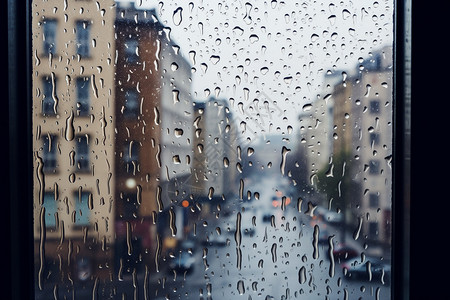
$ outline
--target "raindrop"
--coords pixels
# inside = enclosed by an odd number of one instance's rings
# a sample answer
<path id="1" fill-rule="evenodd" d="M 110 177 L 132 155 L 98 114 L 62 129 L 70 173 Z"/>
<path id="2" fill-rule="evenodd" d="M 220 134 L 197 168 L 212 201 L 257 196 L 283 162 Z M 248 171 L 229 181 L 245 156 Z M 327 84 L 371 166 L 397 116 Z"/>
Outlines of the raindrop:
<path id="1" fill-rule="evenodd" d="M 359 238 L 360 233 L 362 226 L 363 218 L 361 217 L 359 218 L 358 219 L 358 226 L 353 235 L 353 239 L 356 240 Z"/>
<path id="2" fill-rule="evenodd" d="M 214 188 L 212 187 L 210 187 L 208 193 L 208 198 L 210 201 L 213 197 L 214 192 Z"/>
<path id="3" fill-rule="evenodd" d="M 173 103 L 175 104 L 179 102 L 180 102 L 179 95 L 179 90 L 172 90 L 172 95 Z"/>
<path id="4" fill-rule="evenodd" d="M 271 248 L 271 252 L 272 258 L 273 263 L 276 263 L 277 259 L 276 252 L 277 248 L 277 244 L 275 243 L 273 243 Z"/>
<path id="5" fill-rule="evenodd" d="M 224 157 L 223 160 L 224 167 L 227 168 L 229 167 L 229 161 L 227 157 Z"/>
<path id="6" fill-rule="evenodd" d="M 250 35 L 249 39 L 251 44 L 255 43 L 255 42 L 259 41 L 259 39 L 258 35 L 254 34 Z"/>
<path id="7" fill-rule="evenodd" d="M 212 55 L 210 58 L 210 60 L 215 66 L 220 60 L 220 56 L 216 55 Z"/>
<path id="8" fill-rule="evenodd" d="M 183 134 L 183 132 L 184 134 L 183 129 L 179 128 L 175 128 L 174 131 L 174 133 L 175 137 L 180 138 Z"/>
<path id="9" fill-rule="evenodd" d="M 264 75 L 268 73 L 269 69 L 266 67 L 262 67 L 260 70 L 261 74 Z"/>
<path id="10" fill-rule="evenodd" d="M 328 252 L 329 256 L 330 264 L 329 271 L 329 275 L 330 277 L 334 277 L 335 271 L 335 265 L 333 253 L 334 248 L 334 244 L 333 242 L 334 236 L 331 236 L 328 238 L 329 248 Z"/>
<path id="11" fill-rule="evenodd" d="M 318 243 L 319 235 L 319 226 L 317 225 L 314 226 L 313 239 L 312 243 L 313 247 L 313 258 L 316 259 L 319 257 L 319 253 L 318 251 L 319 247 Z"/>
<path id="12" fill-rule="evenodd" d="M 287 155 L 291 150 L 287 148 L 284 146 L 283 145 L 282 152 L 282 160 L 280 166 L 280 170 L 282 175 L 286 174 L 285 173 L 285 171 L 286 157 Z"/>
<path id="13" fill-rule="evenodd" d="M 190 51 L 189 52 L 189 57 L 191 61 L 191 64 L 194 65 L 195 65 L 196 62 L 195 58 L 196 56 L 196 52 L 192 50 Z"/>
<path id="14" fill-rule="evenodd" d="M 160 123 L 160 115 L 159 111 L 157 107 L 154 107 L 154 116 L 155 114 L 154 121 L 155 125 L 159 125 Z"/>
<path id="15" fill-rule="evenodd" d="M 175 237 L 177 232 L 176 221 L 176 216 L 174 211 L 172 207 L 169 211 L 169 224 L 172 236 Z"/>
<path id="16" fill-rule="evenodd" d="M 300 284 L 304 284 L 306 281 L 306 268 L 303 266 L 302 266 L 299 271 L 298 276 L 298 280 Z"/>
<path id="17" fill-rule="evenodd" d="M 239 293 L 239 295 L 243 295 L 245 293 L 245 289 L 243 280 L 239 280 L 237 284 L 237 289 Z"/>
<path id="18" fill-rule="evenodd" d="M 236 218 L 236 226 L 235 237 L 236 247 L 240 247 L 242 239 L 241 228 L 241 219 L 242 217 L 240 212 L 238 212 Z"/>
<path id="19" fill-rule="evenodd" d="M 311 37 L 311 42 L 314 42 L 318 40 L 319 39 L 319 35 L 315 34 L 312 34 Z"/>
<path id="20" fill-rule="evenodd" d="M 310 103 L 303 105 L 302 110 L 306 112 L 306 111 L 310 111 L 312 108 L 312 104 Z"/>
<path id="21" fill-rule="evenodd" d="M 237 26 L 236 25 L 233 29 L 233 32 L 238 35 L 241 36 L 243 35 L 244 31 L 241 27 Z"/>
<path id="22" fill-rule="evenodd" d="M 336 15 L 332 15 L 328 17 L 328 21 L 329 20 L 331 25 L 334 26 L 336 19 Z"/>
<path id="23" fill-rule="evenodd" d="M 181 24 L 182 20 L 182 10 L 184 10 L 180 7 L 179 7 L 173 12 L 173 16 L 172 16 L 174 24 L 177 26 L 179 26 Z"/>
<path id="24" fill-rule="evenodd" d="M 76 177 L 74 173 L 71 173 L 69 176 L 69 181 L 70 183 L 74 183 L 76 179 Z"/>
<path id="25" fill-rule="evenodd" d="M 65 137 L 65 138 L 67 141 L 71 141 L 74 139 L 75 131 L 73 123 L 74 115 L 73 111 L 72 110 L 70 115 L 66 120 Z"/>
<path id="26" fill-rule="evenodd" d="M 172 158 L 173 163 L 176 164 L 181 164 L 181 161 L 179 155 L 174 155 Z"/>

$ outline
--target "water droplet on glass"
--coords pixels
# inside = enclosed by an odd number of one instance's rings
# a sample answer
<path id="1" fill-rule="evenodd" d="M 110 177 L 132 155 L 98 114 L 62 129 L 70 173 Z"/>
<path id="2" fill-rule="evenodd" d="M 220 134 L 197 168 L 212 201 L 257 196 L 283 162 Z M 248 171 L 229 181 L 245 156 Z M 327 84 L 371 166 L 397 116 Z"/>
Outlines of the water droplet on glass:
<path id="1" fill-rule="evenodd" d="M 306 268 L 303 266 L 302 266 L 299 271 L 298 274 L 298 280 L 300 284 L 304 284 L 306 281 Z"/>
<path id="2" fill-rule="evenodd" d="M 212 55 L 210 58 L 210 60 L 215 66 L 220 60 L 220 56 L 216 55 Z"/>
<path id="3" fill-rule="evenodd" d="M 182 20 L 182 13 L 183 9 L 180 7 L 178 7 L 173 13 L 172 19 L 173 17 L 173 23 L 177 26 L 179 26 L 181 24 Z"/>
<path id="4" fill-rule="evenodd" d="M 316 259 L 319 257 L 319 243 L 318 245 L 319 237 L 319 226 L 317 225 L 314 226 L 313 239 L 312 243 L 313 247 L 313 258 Z"/>
<path id="5" fill-rule="evenodd" d="M 284 146 L 283 145 L 282 152 L 282 158 L 280 166 L 280 170 L 282 175 L 286 174 L 285 173 L 286 158 L 287 154 L 292 150 L 289 149 Z"/>
<path id="6" fill-rule="evenodd" d="M 175 127 L 174 132 L 175 137 L 180 138 L 183 134 L 183 129 L 179 128 L 176 128 Z"/>
<path id="7" fill-rule="evenodd" d="M 245 289 L 243 280 L 239 280 L 237 283 L 237 289 L 239 293 L 239 295 L 243 295 L 245 293 Z"/>
<path id="8" fill-rule="evenodd" d="M 259 39 L 258 35 L 254 34 L 250 35 L 249 39 L 251 44 L 255 43 L 255 42 L 259 41 Z"/>
<path id="9" fill-rule="evenodd" d="M 73 111 L 71 111 L 70 116 L 66 119 L 65 138 L 67 141 L 71 141 L 74 139 L 75 131 L 73 123 L 74 115 Z"/>

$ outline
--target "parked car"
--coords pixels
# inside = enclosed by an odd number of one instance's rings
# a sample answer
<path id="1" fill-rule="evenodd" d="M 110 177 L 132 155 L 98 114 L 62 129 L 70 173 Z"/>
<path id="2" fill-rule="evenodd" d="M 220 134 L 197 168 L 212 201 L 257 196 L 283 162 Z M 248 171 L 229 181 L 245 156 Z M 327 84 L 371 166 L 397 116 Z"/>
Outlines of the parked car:
<path id="1" fill-rule="evenodd" d="M 188 253 L 187 251 L 183 251 L 179 253 L 176 256 L 170 260 L 169 266 L 171 270 L 175 270 L 178 272 L 185 272 L 190 273 L 193 269 L 194 264 L 195 262 L 195 258 L 192 253 Z"/>
<path id="2" fill-rule="evenodd" d="M 265 223 L 270 223 L 273 215 L 270 213 L 265 213 L 264 215 L 263 213 L 262 220 Z"/>
<path id="3" fill-rule="evenodd" d="M 322 218 L 323 221 L 331 224 L 340 223 L 342 223 L 343 219 L 343 214 L 333 211 L 329 210 L 326 208 L 319 206 L 315 209 L 316 216 L 317 215 Z"/>
<path id="4" fill-rule="evenodd" d="M 365 262 L 361 263 L 358 261 L 353 260 L 349 260 L 347 263 L 343 264 L 343 268 L 344 274 L 346 278 L 351 280 L 372 281 L 377 281 L 383 283 L 389 283 L 391 275 L 391 267 L 390 263 L 385 261 L 378 258 L 366 257 Z"/>
<path id="5" fill-rule="evenodd" d="M 349 245 L 345 244 L 339 244 L 334 247 L 333 252 L 333 256 L 335 261 L 340 262 L 360 256 L 360 252 L 355 248 Z"/>
<path id="6" fill-rule="evenodd" d="M 202 245 L 208 247 L 213 247 L 215 246 L 220 247 L 227 246 L 225 245 L 229 244 L 229 240 L 225 235 L 221 234 L 214 233 L 208 235 L 205 240 L 202 241 Z"/>
<path id="7" fill-rule="evenodd" d="M 181 242 L 178 248 L 174 253 L 174 256 L 170 260 L 169 264 L 169 268 L 178 272 L 185 272 L 190 273 L 193 269 L 196 259 L 194 255 L 194 251 L 195 243 L 189 240 L 186 240 Z"/>

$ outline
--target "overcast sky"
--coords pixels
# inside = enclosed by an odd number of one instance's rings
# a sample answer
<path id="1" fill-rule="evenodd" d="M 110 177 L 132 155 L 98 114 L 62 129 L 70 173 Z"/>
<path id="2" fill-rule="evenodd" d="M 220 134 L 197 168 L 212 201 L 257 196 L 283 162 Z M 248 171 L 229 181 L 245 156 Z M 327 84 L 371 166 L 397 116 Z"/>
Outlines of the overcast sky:
<path id="1" fill-rule="evenodd" d="M 210 95 L 218 95 L 232 100 L 232 104 L 238 115 L 254 128 L 264 128 L 272 131 L 278 127 L 285 131 L 289 124 L 293 125 L 304 105 L 326 94 L 322 82 L 327 71 L 341 74 L 342 70 L 354 70 L 360 58 L 368 58 L 370 53 L 385 45 L 393 43 L 393 1 L 369 1 L 365 0 L 351 1 L 277 1 L 273 0 L 259 1 L 160 1 L 136 0 L 135 6 L 145 9 L 156 9 L 159 20 L 170 29 L 170 37 L 180 46 L 180 50 L 196 70 L 192 75 L 193 83 L 193 97 L 197 100 L 204 100 Z M 264 100 L 269 102 L 270 116 L 264 113 Z"/>

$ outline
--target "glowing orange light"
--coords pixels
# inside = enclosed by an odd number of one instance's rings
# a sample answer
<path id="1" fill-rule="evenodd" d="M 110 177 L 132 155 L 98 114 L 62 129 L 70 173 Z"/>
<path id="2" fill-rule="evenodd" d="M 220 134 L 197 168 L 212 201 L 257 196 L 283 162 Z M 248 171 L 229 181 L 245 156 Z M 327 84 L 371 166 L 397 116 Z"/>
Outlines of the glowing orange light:
<path id="1" fill-rule="evenodd" d="M 272 204 L 274 207 L 278 207 L 279 204 L 277 200 L 273 200 L 272 203 Z"/>
<path id="2" fill-rule="evenodd" d="M 285 206 L 286 205 L 290 204 L 291 200 L 290 197 L 287 197 L 285 202 Z"/>
<path id="3" fill-rule="evenodd" d="M 189 201 L 185 200 L 183 200 L 181 204 L 182 204 L 182 206 L 186 208 L 187 207 L 189 206 Z"/>

